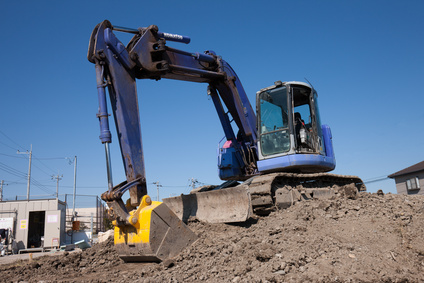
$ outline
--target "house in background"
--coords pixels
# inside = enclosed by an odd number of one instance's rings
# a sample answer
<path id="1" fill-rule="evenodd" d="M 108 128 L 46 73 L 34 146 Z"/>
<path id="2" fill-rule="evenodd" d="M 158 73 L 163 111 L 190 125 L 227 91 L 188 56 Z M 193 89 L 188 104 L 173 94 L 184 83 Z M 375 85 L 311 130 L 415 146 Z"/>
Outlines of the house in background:
<path id="1" fill-rule="evenodd" d="M 415 194 L 424 195 L 424 161 L 416 164 L 394 173 L 387 177 L 394 179 L 396 184 L 397 193 L 400 194 L 411 194 L 409 195 Z"/>

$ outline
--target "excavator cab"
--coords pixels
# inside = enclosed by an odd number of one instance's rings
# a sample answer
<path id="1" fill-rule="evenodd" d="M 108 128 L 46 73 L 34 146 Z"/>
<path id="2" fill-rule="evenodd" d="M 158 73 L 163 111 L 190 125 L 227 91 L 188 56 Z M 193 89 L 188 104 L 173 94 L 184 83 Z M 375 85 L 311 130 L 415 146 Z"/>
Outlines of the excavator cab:
<path id="1" fill-rule="evenodd" d="M 321 125 L 317 99 L 317 93 L 309 84 L 301 82 L 285 82 L 277 81 L 271 86 L 257 91 L 256 102 L 256 135 L 255 154 L 245 154 L 242 163 L 238 157 L 234 142 L 226 143 L 220 148 L 218 158 L 219 177 L 224 180 L 242 180 L 257 174 L 280 172 L 305 173 L 316 173 L 329 172 L 335 168 L 335 160 L 333 148 L 331 131 L 328 125 Z M 251 175 L 245 173 L 242 168 L 252 159 L 256 159 L 255 170 Z M 242 139 L 237 138 L 237 143 L 242 144 Z"/>
<path id="2" fill-rule="evenodd" d="M 335 166 L 335 161 L 332 146 L 330 127 L 321 125 L 317 102 L 317 93 L 312 87 L 305 83 L 299 82 L 284 82 L 278 81 L 272 86 L 261 90 L 257 94 L 258 155 L 258 171 L 263 172 L 280 172 L 278 171 L 308 173 L 332 171 Z"/>

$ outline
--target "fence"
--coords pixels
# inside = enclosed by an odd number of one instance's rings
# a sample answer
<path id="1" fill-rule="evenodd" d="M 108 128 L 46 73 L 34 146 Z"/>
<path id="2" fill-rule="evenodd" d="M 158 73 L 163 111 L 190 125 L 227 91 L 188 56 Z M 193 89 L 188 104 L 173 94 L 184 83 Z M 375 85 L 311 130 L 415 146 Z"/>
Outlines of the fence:
<path id="1" fill-rule="evenodd" d="M 75 195 L 75 214 L 73 218 L 73 194 L 69 194 L 65 196 L 65 203 L 67 204 L 66 217 L 66 231 L 72 230 L 72 221 L 79 221 L 80 225 L 79 230 L 84 231 L 92 232 L 96 234 L 105 231 L 105 225 L 106 207 L 104 203 L 98 196 L 88 195 Z"/>

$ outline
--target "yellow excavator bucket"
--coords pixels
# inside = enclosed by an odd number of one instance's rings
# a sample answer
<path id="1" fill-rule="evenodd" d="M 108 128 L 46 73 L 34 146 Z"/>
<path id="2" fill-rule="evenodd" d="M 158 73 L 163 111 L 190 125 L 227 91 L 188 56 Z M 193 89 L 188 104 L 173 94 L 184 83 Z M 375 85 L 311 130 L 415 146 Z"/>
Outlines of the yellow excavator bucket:
<path id="1" fill-rule="evenodd" d="M 153 201 L 146 195 L 137 209 L 130 212 L 129 224 L 123 225 L 116 225 L 114 232 L 114 241 L 116 249 L 120 257 L 126 262 L 133 261 L 162 261 L 168 258 L 172 258 L 178 254 L 185 248 L 193 243 L 198 238 L 163 202 Z"/>

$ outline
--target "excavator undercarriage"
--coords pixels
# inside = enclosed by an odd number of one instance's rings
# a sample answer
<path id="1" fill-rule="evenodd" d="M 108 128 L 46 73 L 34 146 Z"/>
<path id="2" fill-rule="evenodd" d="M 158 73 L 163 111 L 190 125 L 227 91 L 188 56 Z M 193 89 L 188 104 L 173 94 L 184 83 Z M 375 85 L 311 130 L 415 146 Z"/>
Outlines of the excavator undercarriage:
<path id="1" fill-rule="evenodd" d="M 297 173 L 272 173 L 253 177 L 240 184 L 229 181 L 218 187 L 208 186 L 195 189 L 192 194 L 163 199 L 164 203 L 184 222 L 192 218 L 211 223 L 226 223 L 246 221 L 251 215 L 265 216 L 278 209 L 285 209 L 300 201 L 305 201 L 315 199 L 327 199 L 341 197 L 356 199 L 358 192 L 365 191 L 365 186 L 360 178 L 356 176 L 341 175 L 326 173 L 303 174 Z"/>

